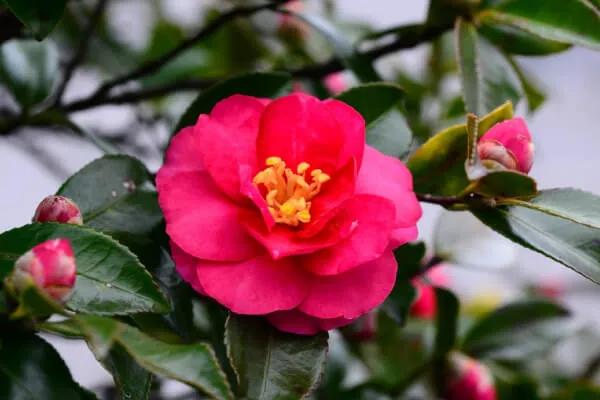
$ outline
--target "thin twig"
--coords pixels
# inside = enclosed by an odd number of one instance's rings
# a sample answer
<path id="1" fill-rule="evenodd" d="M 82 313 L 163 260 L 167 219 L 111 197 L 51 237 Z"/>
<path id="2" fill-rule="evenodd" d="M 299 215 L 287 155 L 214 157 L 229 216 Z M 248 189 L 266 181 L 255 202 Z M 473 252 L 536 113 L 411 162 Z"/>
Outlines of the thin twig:
<path id="1" fill-rule="evenodd" d="M 61 103 L 64 92 L 74 73 L 76 68 L 79 66 L 86 56 L 90 41 L 94 31 L 107 5 L 109 0 L 98 0 L 98 1 L 90 16 L 88 23 L 83 32 L 81 40 L 78 47 L 73 56 L 65 67 L 64 75 L 62 80 L 55 93 L 55 106 Z"/>
<path id="2" fill-rule="evenodd" d="M 149 75 L 158 71 L 165 65 L 182 53 L 193 46 L 198 42 L 211 35 L 228 22 L 233 19 L 240 17 L 251 15 L 261 10 L 277 8 L 281 4 L 273 3 L 269 3 L 256 6 L 235 8 L 223 14 L 218 18 L 204 27 L 194 35 L 184 40 L 175 48 L 161 56 L 147 62 L 131 72 L 104 83 L 95 93 L 93 97 L 100 97 L 108 92 L 113 88 L 127 82 L 138 79 L 141 77 Z"/>
<path id="3" fill-rule="evenodd" d="M 462 203 L 465 201 L 457 196 L 439 196 L 428 194 L 421 194 L 417 193 L 416 195 L 418 200 L 422 202 L 436 204 L 444 206 L 449 206 Z"/>

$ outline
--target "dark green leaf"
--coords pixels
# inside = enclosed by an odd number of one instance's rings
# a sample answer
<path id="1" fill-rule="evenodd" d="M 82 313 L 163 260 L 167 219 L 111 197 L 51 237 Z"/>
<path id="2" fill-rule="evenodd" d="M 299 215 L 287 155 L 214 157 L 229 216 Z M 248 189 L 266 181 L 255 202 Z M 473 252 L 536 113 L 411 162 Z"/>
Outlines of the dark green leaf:
<path id="1" fill-rule="evenodd" d="M 59 62 L 58 50 L 52 41 L 37 42 L 33 40 L 10 40 L 0 45 L 0 81 L 13 95 L 24 111 L 40 103 L 51 94 L 55 80 L 58 74 Z M 22 0 L 15 0 L 16 4 Z"/>
<path id="2" fill-rule="evenodd" d="M 115 343 L 105 358 L 101 360 L 102 364 L 112 375 L 115 383 L 122 399 L 148 400 L 152 382 L 152 374 L 140 366 L 125 350 L 120 344 Z"/>
<path id="3" fill-rule="evenodd" d="M 67 0 L 3 0 L 11 10 L 35 36 L 39 40 L 44 39 L 54 28 L 59 21 L 66 6 Z"/>
<path id="4" fill-rule="evenodd" d="M 352 106 L 364 117 L 367 128 L 367 143 L 385 154 L 396 157 L 406 153 L 410 146 L 412 134 L 404 117 L 399 108 L 400 103 L 403 99 L 405 93 L 400 87 L 386 83 L 372 83 L 355 87 L 337 96 L 336 98 Z"/>
<path id="5" fill-rule="evenodd" d="M 436 319 L 436 334 L 434 348 L 434 357 L 439 358 L 443 357 L 454 347 L 458 331 L 458 324 L 459 302 L 455 295 L 451 292 L 443 288 L 435 287 L 437 310 Z"/>
<path id="6" fill-rule="evenodd" d="M 546 400 L 596 400 L 600 398 L 600 389 L 590 384 L 584 383 L 576 384 L 578 383 L 574 383 L 564 388 L 551 396 Z"/>
<path id="7" fill-rule="evenodd" d="M 289 75 L 284 73 L 251 73 L 253 74 L 242 75 L 220 83 L 201 93 L 186 111 L 178 123 L 174 133 L 179 132 L 183 127 L 194 125 L 200 114 L 208 114 L 212 109 L 216 103 L 223 99 L 235 94 L 251 95 L 252 96 L 270 98 L 276 98 L 290 92 L 291 88 L 291 80 Z"/>
<path id="8" fill-rule="evenodd" d="M 533 56 L 553 54 L 567 50 L 572 45 L 545 39 L 511 26 L 491 23 L 482 23 L 478 28 L 479 32 L 495 45 L 510 54 Z"/>
<path id="9" fill-rule="evenodd" d="M 304 398 L 314 391 L 324 371 L 328 345 L 326 332 L 312 336 L 296 335 L 279 331 L 261 318 L 235 315 L 231 314 L 227 322 L 225 337 L 229 357 L 238 377 L 240 395 L 250 399 L 295 399 Z"/>
<path id="10" fill-rule="evenodd" d="M 160 224 L 163 218 L 158 202 L 151 175 L 140 161 L 132 157 L 120 155 L 109 155 L 96 160 L 85 166 L 66 181 L 59 189 L 57 194 L 72 199 L 79 207 L 83 217 L 84 224 L 97 230 L 110 231 L 119 231 L 137 234 L 148 234 Z"/>
<path id="11" fill-rule="evenodd" d="M 42 224 L 36 223 L 13 229 L 0 235 L 0 279 L 10 273 L 14 262 L 19 256 L 41 242 L 55 238 L 66 238 L 71 241 L 77 264 L 77 278 L 73 294 L 67 305 L 73 310 L 96 314 L 124 314 L 147 311 L 158 312 L 166 312 L 169 308 L 168 303 L 148 273 L 135 256 L 126 248 L 105 235 L 84 227 L 67 224 L 46 223 Z"/>
<path id="12" fill-rule="evenodd" d="M 29 333 L 21 333 L 3 332 L 0 336 L 0 398 L 8 400 L 24 399 L 31 400 L 85 400 L 96 399 L 93 395 L 83 390 L 73 379 L 66 365 L 54 348 L 39 337 Z"/>
<path id="13" fill-rule="evenodd" d="M 493 6 L 493 10 L 487 10 L 482 12 L 479 17 L 479 21 L 508 25 L 550 40 L 584 46 L 594 49 L 600 49 L 600 11 L 587 0 L 548 0 L 541 2 L 532 2 L 528 0 L 504 0 Z"/>
<path id="14" fill-rule="evenodd" d="M 490 172 L 485 176 L 478 180 L 477 185 L 474 191 L 482 195 L 489 197 L 525 197 L 537 194 L 537 184 L 532 178 L 527 175 L 516 171 L 503 170 L 501 171 L 494 171 Z"/>
<path id="15" fill-rule="evenodd" d="M 417 242 L 409 242 L 394 250 L 394 254 L 398 267 L 397 280 L 406 280 L 411 278 L 418 274 L 420 270 L 421 262 L 425 256 L 426 252 L 426 246 L 424 242 L 419 241 Z"/>
<path id="16" fill-rule="evenodd" d="M 382 308 L 398 325 L 403 326 L 406 322 L 407 315 L 411 306 L 415 299 L 417 294 L 416 289 L 407 280 L 402 282 L 396 282 L 392 291 L 383 303 Z"/>
<path id="17" fill-rule="evenodd" d="M 13 296 L 17 298 L 18 304 L 17 308 L 10 315 L 11 319 L 15 319 L 25 317 L 48 317 L 56 313 L 60 314 L 64 312 L 63 307 L 58 303 L 40 290 L 32 280 L 22 288 L 20 288 L 20 294 L 13 293 Z M 6 286 L 6 290 L 10 290 L 10 288 Z"/>
<path id="18" fill-rule="evenodd" d="M 495 383 L 498 393 L 498 400 L 513 400 L 517 399 L 524 400 L 539 400 L 541 399 L 538 393 L 538 386 L 534 380 L 522 378 L 506 382 Z"/>
<path id="19" fill-rule="evenodd" d="M 78 316 L 78 322 L 97 358 L 103 360 L 109 347 L 125 350 L 142 368 L 153 373 L 185 383 L 204 392 L 216 399 L 233 399 L 232 395 L 224 374 L 219 367 L 212 350 L 207 344 L 199 343 L 188 345 L 180 345 L 164 343 L 149 337 L 135 328 L 108 318 L 88 316 Z M 120 347 L 114 347 L 116 343 Z"/>
<path id="20" fill-rule="evenodd" d="M 546 326 L 541 325 L 550 322 L 554 323 L 557 319 L 564 320 L 569 314 L 566 309 L 552 302 L 540 300 L 533 300 L 514 303 L 502 307 L 489 314 L 475 324 L 467 333 L 463 341 L 462 350 L 472 356 L 480 356 L 519 345 L 527 345 L 528 338 L 535 343 L 535 336 L 529 332 L 540 333 L 540 325 L 544 330 Z"/>
<path id="21" fill-rule="evenodd" d="M 469 23 L 459 19 L 455 29 L 457 47 L 456 52 L 461 78 L 465 103 L 467 111 L 478 116 L 484 115 L 508 101 L 517 104 L 523 92 L 519 78 L 513 69 L 511 64 L 503 54 L 486 40 L 478 36 L 474 26 Z"/>

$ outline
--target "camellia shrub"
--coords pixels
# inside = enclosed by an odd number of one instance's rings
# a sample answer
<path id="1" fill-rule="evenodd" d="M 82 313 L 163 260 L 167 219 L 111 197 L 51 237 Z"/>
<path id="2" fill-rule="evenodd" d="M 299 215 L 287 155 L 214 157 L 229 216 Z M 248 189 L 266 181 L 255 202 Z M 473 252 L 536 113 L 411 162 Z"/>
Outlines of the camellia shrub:
<path id="1" fill-rule="evenodd" d="M 513 274 L 497 264 L 512 264 L 497 254 L 512 254 L 517 244 L 542 254 L 596 283 L 600 282 L 600 197 L 574 188 L 539 189 L 531 170 L 542 133 L 529 130 L 524 112 L 534 113 L 545 101 L 544 91 L 515 56 L 544 56 L 579 46 L 600 50 L 600 6 L 596 0 L 431 0 L 425 22 L 376 31 L 367 24 L 338 18 L 343 1 L 224 1 L 201 4 L 195 24 L 180 25 L 165 16 L 176 1 L 148 2 L 150 35 L 147 45 L 133 47 L 123 39 L 123 17 L 139 18 L 129 1 L 3 0 L 0 10 L 0 136 L 17 135 L 29 126 L 90 142 L 104 154 L 70 176 L 31 211 L 32 220 L 0 234 L 0 399 L 46 400 L 111 399 L 366 399 L 527 400 L 600 399 L 595 377 L 600 357 L 593 354 L 553 357 L 556 346 L 568 342 L 596 352 L 598 333 L 575 322 L 560 297 L 568 290 L 561 282 L 540 282 L 522 290 L 520 298 L 506 303 L 492 293 L 466 301 L 453 293 L 452 265 L 495 266 L 500 273 Z M 56 351 L 45 339 L 53 335 L 86 342 L 93 355 L 114 378 L 113 386 L 82 388 Z M 108 105 L 127 110 L 135 121 L 116 133 L 89 126 L 73 114 Z M 384 56 L 419 46 L 426 50 L 418 77 L 397 63 L 385 69 Z M 433 244 L 420 241 L 417 226 L 423 215 L 422 202 L 445 209 L 435 228 Z M 92 91 L 74 96 L 85 73 L 92 71 L 98 81 Z M 188 392 L 174 396 L 163 387 L 171 380 L 187 385 Z M 21 196 L 5 186 L 6 196 Z"/>

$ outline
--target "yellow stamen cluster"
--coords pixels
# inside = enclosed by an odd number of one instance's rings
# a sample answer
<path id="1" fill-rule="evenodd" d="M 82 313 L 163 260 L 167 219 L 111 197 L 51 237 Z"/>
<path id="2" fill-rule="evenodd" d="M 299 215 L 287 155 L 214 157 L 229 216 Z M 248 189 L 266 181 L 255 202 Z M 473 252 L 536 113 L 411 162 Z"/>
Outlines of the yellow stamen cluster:
<path id="1" fill-rule="evenodd" d="M 299 163 L 295 172 L 291 169 L 286 167 L 286 163 L 280 157 L 269 157 L 266 161 L 267 167 L 256 175 L 253 180 L 254 185 L 260 189 L 262 184 L 266 190 L 265 199 L 271 214 L 277 223 L 281 223 L 296 227 L 301 223 L 310 222 L 311 218 L 310 210 L 311 206 L 311 199 L 320 192 L 322 184 L 330 180 L 330 176 L 324 173 L 319 169 L 313 169 L 310 173 L 311 184 L 307 182 L 306 174 L 310 167 L 309 163 L 303 162 Z"/>

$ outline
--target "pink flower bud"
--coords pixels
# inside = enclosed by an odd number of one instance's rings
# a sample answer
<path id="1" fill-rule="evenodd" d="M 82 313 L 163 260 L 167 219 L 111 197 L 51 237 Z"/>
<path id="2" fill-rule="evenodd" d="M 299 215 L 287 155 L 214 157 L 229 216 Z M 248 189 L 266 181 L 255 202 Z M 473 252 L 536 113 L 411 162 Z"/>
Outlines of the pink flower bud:
<path id="1" fill-rule="evenodd" d="M 409 312 L 412 316 L 427 320 L 431 320 L 435 318 L 437 311 L 437 303 L 435 289 L 432 285 L 440 287 L 447 287 L 450 283 L 450 279 L 441 267 L 443 265 L 439 265 L 430 270 L 421 278 L 413 280 L 413 284 L 417 290 L 417 296 L 410 309 Z"/>
<path id="2" fill-rule="evenodd" d="M 37 245 L 23 255 L 16 261 L 12 274 L 9 278 L 9 284 L 17 294 L 23 290 L 26 286 L 32 282 L 48 295 L 59 302 L 65 302 L 70 295 L 76 279 L 76 264 L 69 239 L 52 239 Z"/>
<path id="3" fill-rule="evenodd" d="M 527 126 L 522 118 L 515 118 L 498 123 L 495 125 L 481 137 L 477 147 L 478 153 L 481 160 L 489 160 L 497 162 L 506 168 L 512 170 L 528 173 L 533 165 L 534 153 L 534 146 Z"/>
<path id="4" fill-rule="evenodd" d="M 539 296 L 546 297 L 550 299 L 557 299 L 563 295 L 564 295 L 566 291 L 563 283 L 557 280 L 547 280 L 533 286 L 532 289 L 533 293 Z"/>
<path id="5" fill-rule="evenodd" d="M 448 371 L 449 375 L 446 381 L 443 396 L 445 400 L 497 400 L 497 395 L 492 376 L 489 370 L 481 363 L 460 353 L 454 352 L 448 356 L 449 367 Z"/>
<path id="6" fill-rule="evenodd" d="M 83 224 L 82 216 L 78 207 L 73 201 L 65 197 L 50 195 L 43 199 L 38 206 L 32 220 L 34 222 L 52 222 L 65 223 L 79 225 Z"/>
<path id="7" fill-rule="evenodd" d="M 327 89 L 334 95 L 341 93 L 346 90 L 348 86 L 345 78 L 343 74 L 339 72 L 333 73 L 326 76 L 323 80 L 323 82 Z"/>

